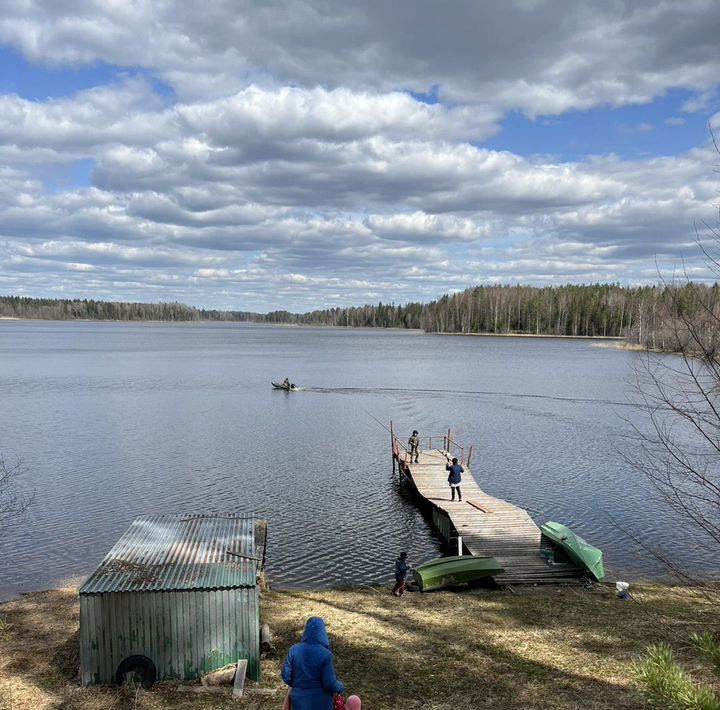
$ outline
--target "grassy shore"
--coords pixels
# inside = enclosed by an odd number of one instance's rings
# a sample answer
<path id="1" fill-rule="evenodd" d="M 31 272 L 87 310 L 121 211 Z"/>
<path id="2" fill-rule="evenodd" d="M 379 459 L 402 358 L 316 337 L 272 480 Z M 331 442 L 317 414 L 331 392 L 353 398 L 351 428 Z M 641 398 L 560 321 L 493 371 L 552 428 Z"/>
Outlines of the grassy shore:
<path id="1" fill-rule="evenodd" d="M 64 589 L 34 593 L 0 604 L 0 710 L 98 710 L 131 708 L 164 709 L 279 708 L 285 690 L 279 678 L 280 664 L 289 646 L 298 640 L 307 616 L 322 615 L 328 624 L 338 675 L 370 710 L 406 708 L 447 709 L 492 707 L 498 709 L 640 708 L 646 706 L 631 673 L 631 663 L 651 643 L 666 640 L 674 644 L 688 664 L 693 662 L 692 652 L 678 644 L 690 631 L 700 629 L 717 615 L 708 602 L 684 589 L 657 585 L 636 587 L 634 601 L 621 602 L 607 586 L 586 590 L 579 587 L 533 588 L 519 593 L 478 591 L 407 594 L 399 600 L 383 589 L 266 592 L 262 600 L 262 616 L 274 629 L 279 657 L 263 660 L 261 687 L 278 689 L 272 697 L 251 695 L 238 703 L 229 697 L 203 696 L 178 692 L 177 684 L 163 683 L 138 694 L 112 687 L 81 689 L 77 681 L 79 608 L 76 590 Z"/>

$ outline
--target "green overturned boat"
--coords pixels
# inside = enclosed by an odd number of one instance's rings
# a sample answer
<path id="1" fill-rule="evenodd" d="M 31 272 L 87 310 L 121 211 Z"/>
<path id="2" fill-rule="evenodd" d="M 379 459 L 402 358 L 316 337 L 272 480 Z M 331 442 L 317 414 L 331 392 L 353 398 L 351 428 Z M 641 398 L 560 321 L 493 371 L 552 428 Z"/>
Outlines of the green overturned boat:
<path id="1" fill-rule="evenodd" d="M 472 582 L 501 573 L 505 571 L 494 557 L 478 557 L 470 555 L 464 556 L 451 556 L 437 559 L 423 564 L 413 569 L 413 576 L 421 591 L 427 591 Z"/>
<path id="2" fill-rule="evenodd" d="M 568 527 L 556 522 L 548 522 L 540 527 L 543 536 L 552 543 L 563 550 L 573 563 L 579 568 L 588 572 L 599 583 L 605 576 L 602 558 L 602 551 L 588 543 L 582 538 L 573 533 Z"/>

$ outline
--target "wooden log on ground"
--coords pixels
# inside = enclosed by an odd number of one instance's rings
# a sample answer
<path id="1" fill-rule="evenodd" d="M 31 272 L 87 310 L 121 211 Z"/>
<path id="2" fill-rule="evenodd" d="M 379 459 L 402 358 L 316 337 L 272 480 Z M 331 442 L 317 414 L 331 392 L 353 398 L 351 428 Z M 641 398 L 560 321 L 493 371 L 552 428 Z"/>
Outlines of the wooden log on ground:
<path id="1" fill-rule="evenodd" d="M 260 630 L 260 647 L 261 653 L 271 653 L 275 651 L 275 647 L 272 638 L 272 631 L 268 624 L 262 624 Z"/>
<path id="2" fill-rule="evenodd" d="M 228 664 L 222 668 L 208 673 L 201 676 L 201 684 L 204 686 L 215 686 L 232 685 L 235 678 L 237 664 Z"/>

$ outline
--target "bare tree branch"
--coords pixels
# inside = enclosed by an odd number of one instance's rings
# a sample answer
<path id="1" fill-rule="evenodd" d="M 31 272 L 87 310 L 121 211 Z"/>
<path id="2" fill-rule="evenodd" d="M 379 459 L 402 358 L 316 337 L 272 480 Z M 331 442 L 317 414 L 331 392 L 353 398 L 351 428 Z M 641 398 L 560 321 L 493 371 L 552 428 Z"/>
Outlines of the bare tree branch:
<path id="1" fill-rule="evenodd" d="M 692 282 L 683 262 L 683 280 L 674 275 L 672 281 L 666 282 L 659 273 L 662 289 L 652 310 L 653 319 L 660 313 L 663 350 L 674 355 L 649 352 L 635 364 L 634 390 L 638 406 L 645 415 L 641 423 L 628 422 L 633 446 L 626 454 L 626 460 L 647 479 L 666 503 L 707 540 L 708 545 L 720 554 L 720 285 L 709 286 Z M 702 239 L 696 227 L 698 246 L 711 273 L 720 276 L 720 217 L 717 228 L 707 226 L 706 239 Z M 698 584 L 713 598 L 720 602 L 718 586 L 682 569 L 665 554 L 646 548 L 664 567 L 682 581 Z M 653 342 L 658 334 L 656 323 L 652 334 Z M 711 132 L 713 143 L 720 154 L 717 142 Z"/>
<path id="2" fill-rule="evenodd" d="M 17 479 L 24 471 L 22 464 L 19 460 L 11 464 L 6 461 L 4 457 L 0 454 L 0 536 L 10 524 L 24 513 L 34 500 L 34 494 L 22 493 L 17 490 Z"/>

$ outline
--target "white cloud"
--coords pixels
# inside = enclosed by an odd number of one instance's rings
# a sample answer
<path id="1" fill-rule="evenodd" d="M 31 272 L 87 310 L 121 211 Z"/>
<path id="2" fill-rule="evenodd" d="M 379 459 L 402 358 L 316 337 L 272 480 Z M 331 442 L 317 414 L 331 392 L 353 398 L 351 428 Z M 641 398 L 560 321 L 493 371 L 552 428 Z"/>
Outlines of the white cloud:
<path id="1" fill-rule="evenodd" d="M 684 102 L 681 110 L 691 113 L 692 112 L 698 112 L 706 110 L 718 100 L 718 90 L 717 86 L 712 86 L 712 87 L 700 93 Z"/>
<path id="2" fill-rule="evenodd" d="M 96 267 L 90 264 L 84 263 L 78 263 L 72 262 L 66 264 L 64 267 L 70 271 L 89 272 L 95 270 Z"/>
<path id="3" fill-rule="evenodd" d="M 182 97 L 228 96 L 251 84 L 339 87 L 385 92 L 398 88 L 424 92 L 437 85 L 442 98 L 502 109 L 517 108 L 532 114 L 553 114 L 607 103 L 617 105 L 645 102 L 670 88 L 683 87 L 703 94 L 717 83 L 719 62 L 715 29 L 719 11 L 714 0 L 689 0 L 681 5 L 640 0 L 617 2 L 610 5 L 562 0 L 552 3 L 414 3 L 361 0 L 328 7 L 322 0 L 274 1 L 258 4 L 248 0 L 198 5 L 178 2 L 91 3 L 79 10 L 76 5 L 38 0 L 5 4 L 0 22 L 0 40 L 16 47 L 33 61 L 74 65 L 98 61 L 126 67 L 143 66 L 171 84 Z"/>
<path id="4" fill-rule="evenodd" d="M 191 134 L 204 136 L 212 144 L 220 147 L 269 141 L 315 140 L 346 143 L 379 135 L 404 141 L 410 134 L 416 139 L 433 139 L 484 138 L 496 131 L 495 123 L 502 115 L 500 111 L 480 110 L 466 107 L 448 108 L 438 104 L 430 105 L 419 103 L 406 94 L 399 92 L 384 93 L 357 91 L 340 88 L 330 91 L 318 87 L 307 89 L 285 87 L 272 90 L 252 86 L 233 95 L 219 100 L 180 105 L 176 112 Z"/>
<path id="5" fill-rule="evenodd" d="M 221 263 L 226 259 L 216 254 L 185 253 L 167 248 L 126 246 L 110 242 L 80 242 L 51 240 L 35 245 L 26 245 L 18 247 L 18 253 L 24 257 L 40 259 L 64 261 L 81 258 L 99 264 L 135 263 L 144 265 L 169 266 L 178 266 L 183 265 L 195 267 L 201 264 L 214 264 Z M 89 270 L 93 265 L 74 262 L 75 270 Z"/>
<path id="6" fill-rule="evenodd" d="M 610 155 L 569 162 L 482 148 L 510 108 L 535 116 L 646 102 L 675 88 L 692 92 L 684 111 L 711 106 L 720 70 L 713 19 L 720 14 L 711 0 L 692 0 L 682 5 L 638 1 L 602 6 L 590 2 L 422 3 L 352 2 L 329 9 L 318 0 L 193 4 L 173 2 L 86 3 L 80 13 L 73 4 L 28 0 L 2 5 L 0 40 L 42 65 L 79 67 L 99 60 L 118 67 L 113 83 L 56 98 L 29 101 L 21 92 L 0 94 L 0 290 L 35 288 L 35 295 L 69 294 L 116 298 L 184 300 L 200 305 L 243 308 L 310 307 L 375 298 L 400 301 L 438 296 L 449 282 L 460 288 L 480 281 L 655 280 L 646 267 L 659 253 L 671 261 L 693 238 L 693 222 L 712 218 L 714 154 L 705 146 L 674 157 L 626 160 Z M 653 131 L 654 123 L 633 118 L 630 131 Z M 664 123 L 680 127 L 685 119 L 671 115 Z M 158 77 L 175 92 L 157 92 Z M 717 113 L 710 124 L 720 130 Z"/>
<path id="7" fill-rule="evenodd" d="M 508 278 L 555 282 L 567 278 L 632 279 L 658 252 L 673 256 L 692 235 L 693 221 L 707 218 L 715 190 L 711 177 L 712 153 L 705 147 L 677 157 L 628 162 L 612 156 L 562 164 L 479 148 L 464 141 L 454 115 L 430 112 L 422 141 L 418 130 L 403 138 L 396 127 L 404 118 L 396 116 L 384 136 L 382 121 L 366 132 L 360 120 L 335 131 L 322 113 L 340 95 L 321 91 L 265 91 L 255 88 L 250 105 L 267 96 L 278 112 L 287 97 L 298 122 L 293 128 L 251 112 L 244 130 L 237 130 L 238 106 L 245 106 L 246 93 L 229 101 L 196 102 L 148 113 L 147 120 L 163 126 L 162 138 L 155 138 L 152 124 L 133 141 L 112 143 L 101 126 L 94 149 L 96 186 L 48 193 L 42 182 L 30 177 L 34 164 L 0 170 L 1 255 L 8 255 L 0 279 L 17 285 L 17 273 L 93 274 L 87 288 L 135 299 L 142 283 L 172 300 L 193 294 L 192 284 L 253 284 L 255 306 L 281 307 L 281 294 L 272 285 L 282 280 L 291 291 L 282 293 L 298 308 L 313 299 L 301 289 L 315 289 L 313 308 L 328 295 L 322 280 L 336 278 L 347 284 L 370 284 L 346 289 L 349 303 L 386 287 L 398 301 L 435 295 L 452 264 L 467 263 L 463 284 Z M 66 161 L 81 155 L 48 136 L 36 145 L 60 151 Z M 411 126 L 418 106 L 403 96 L 397 110 L 406 112 Z M 85 126 L 83 151 L 94 142 L 91 120 Z M 37 102 L 32 111 L 55 110 L 54 102 Z M 442 137 L 442 121 L 447 120 L 452 141 Z M 398 277 L 397 263 L 413 265 Z"/>
<path id="8" fill-rule="evenodd" d="M 487 223 L 480 224 L 470 219 L 447 215 L 430 215 L 420 212 L 386 215 L 372 215 L 365 219 L 365 223 L 375 234 L 384 239 L 410 241 L 473 241 L 488 237 L 491 233 L 492 226 Z"/>
<path id="9" fill-rule="evenodd" d="M 84 155 L 96 151 L 100 146 L 124 143 L 128 138 L 135 143 L 155 143 L 167 134 L 166 115 L 161 112 L 161 103 L 146 82 L 139 80 L 130 80 L 120 84 L 83 91 L 72 97 L 40 101 L 30 101 L 11 94 L 0 95 L 0 148 L 15 147 L 22 150 L 25 162 L 31 162 L 34 154 L 23 152 L 37 150 L 53 151 L 58 154 Z M 39 162 L 47 163 L 48 152 L 38 154 Z"/>

